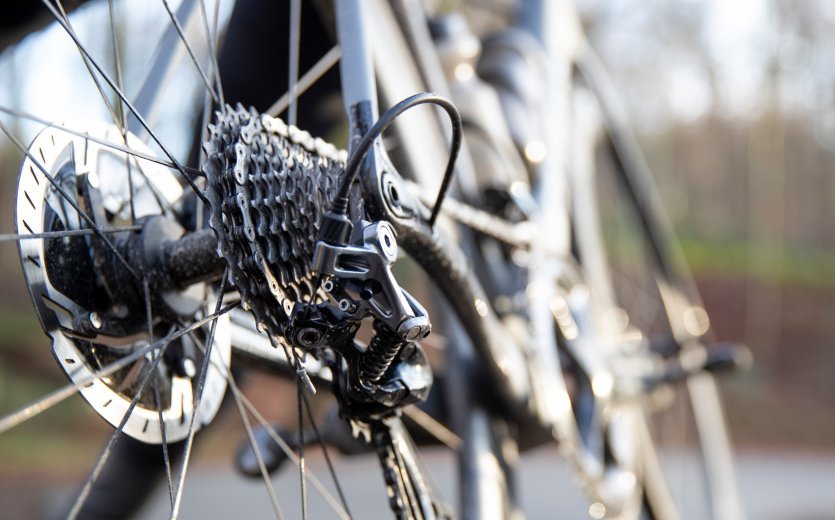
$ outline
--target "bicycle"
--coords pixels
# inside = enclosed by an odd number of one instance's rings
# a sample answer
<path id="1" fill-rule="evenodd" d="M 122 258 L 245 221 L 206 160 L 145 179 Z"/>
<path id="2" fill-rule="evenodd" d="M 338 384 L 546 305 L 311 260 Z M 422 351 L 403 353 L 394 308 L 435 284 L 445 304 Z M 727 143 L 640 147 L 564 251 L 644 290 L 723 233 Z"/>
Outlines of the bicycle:
<path id="1" fill-rule="evenodd" d="M 172 517 L 178 516 L 194 433 L 215 416 L 226 391 L 233 397 L 276 514 L 282 516 L 248 412 L 300 468 L 302 516 L 306 516 L 305 444 L 323 437 L 314 421 L 312 435 L 304 434 L 303 419 L 311 420 L 309 395 L 328 386 L 339 402 L 340 416 L 379 458 L 393 514 L 405 518 L 446 517 L 449 513 L 431 491 L 401 416 L 406 415 L 458 448 L 462 515 L 477 518 L 518 514 L 512 483 L 514 449 L 556 440 L 582 480 L 592 517 L 676 517 L 678 512 L 647 419 L 670 405 L 670 391 L 690 395 L 709 483 L 708 514 L 719 519 L 742 516 L 719 400 L 710 372 L 739 364 L 745 352 L 733 346 L 704 346 L 708 319 L 678 258 L 640 155 L 569 3 L 528 2 L 520 5 L 516 24 L 480 44 L 460 18 L 439 18 L 430 26 L 419 2 L 334 1 L 334 20 L 340 46 L 325 55 L 268 113 L 279 113 L 288 105 L 288 121 L 224 103 L 216 48 L 217 24 L 202 1 L 185 0 L 175 11 L 163 1 L 170 24 L 150 80 L 143 85 L 135 103 L 124 94 L 119 64 L 110 75 L 79 40 L 61 4 L 43 3 L 75 43 L 99 90 L 117 95 L 108 107 L 114 121 L 61 126 L 4 106 L 2 113 L 47 125 L 28 147 L 2 122 L 0 127 L 24 156 L 18 190 L 16 239 L 38 317 L 71 384 L 0 420 L 0 433 L 78 391 L 116 430 L 73 509 L 77 515 L 120 433 L 163 446 Z M 204 153 L 197 168 L 176 157 L 141 114 L 154 113 L 155 92 L 175 63 L 176 49 L 197 68 L 206 93 L 199 106 L 220 108 L 211 123 L 202 122 Z M 617 281 L 604 208 L 597 203 L 600 166 L 594 162 L 600 141 L 614 163 L 621 196 L 636 222 L 633 232 L 652 284 L 648 291 L 663 324 L 637 323 L 641 308 Z M 232 356 L 291 376 L 297 383 L 298 457 L 239 390 L 229 364 Z M 430 332 L 430 311 L 401 287 L 391 269 L 401 247 L 437 287 L 432 320 L 446 331 L 445 417 L 432 420 L 409 406 L 427 399 L 434 378 L 420 341 Z M 339 60 L 350 139 L 347 153 L 293 126 L 303 85 Z M 202 62 L 187 35 L 191 23 L 202 28 L 210 58 Z M 175 480 L 168 444 L 183 441 L 184 459 Z M 432 112 L 410 110 L 421 103 L 441 106 L 453 124 L 445 128 Z M 300 7 L 294 1 L 289 32 L 298 49 Z M 361 324 L 371 319 L 375 328 L 367 345 L 355 340 Z M 379 137 L 391 125 L 398 145 L 388 152 Z M 332 503 L 339 517 L 350 516 L 344 497 Z M 290 78 L 298 76 L 297 52 L 290 54 Z M 635 259 L 621 259 L 619 267 L 634 268 Z M 378 97 L 391 108 L 379 114 Z"/>

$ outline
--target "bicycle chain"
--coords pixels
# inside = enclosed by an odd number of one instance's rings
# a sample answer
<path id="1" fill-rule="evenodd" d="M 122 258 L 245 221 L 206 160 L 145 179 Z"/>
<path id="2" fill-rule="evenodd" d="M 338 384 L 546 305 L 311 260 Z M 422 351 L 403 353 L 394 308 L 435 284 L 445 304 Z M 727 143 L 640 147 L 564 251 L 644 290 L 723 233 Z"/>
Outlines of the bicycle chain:
<path id="1" fill-rule="evenodd" d="M 209 139 L 203 146 L 207 156 L 205 194 L 209 202 L 209 224 L 218 237 L 218 251 L 226 260 L 230 278 L 240 294 L 243 306 L 253 314 L 260 329 L 277 338 L 284 336 L 284 327 L 295 303 L 302 301 L 322 301 L 327 296 L 314 285 L 310 267 L 324 209 L 330 205 L 347 160 L 348 153 L 279 120 L 239 106 L 216 113 L 216 123 L 209 126 Z M 443 212 L 458 222 L 503 242 L 522 247 L 530 241 L 520 237 L 519 226 L 449 198 L 444 204 Z M 389 432 L 378 432 L 375 442 L 389 493 L 389 505 L 398 518 L 412 518 L 409 505 L 413 500 L 404 486 L 401 467 Z M 435 503 L 436 514 L 443 519 L 452 517 Z"/>
<path id="2" fill-rule="evenodd" d="M 389 425 L 380 424 L 373 428 L 371 435 L 374 447 L 380 462 L 389 500 L 389 507 L 398 520 L 418 520 L 425 517 L 420 513 L 426 504 L 421 504 L 420 498 L 416 496 L 416 490 L 406 488 L 413 486 L 409 472 L 403 464 L 396 449 Z M 453 520 L 454 516 L 444 505 L 432 496 L 431 501 L 432 512 L 430 517 L 440 520 Z"/>
<path id="3" fill-rule="evenodd" d="M 523 248 L 529 248 L 534 238 L 534 225 L 527 221 L 516 223 L 498 217 L 488 212 L 448 197 L 444 201 L 440 212 L 456 222 L 484 235 L 514 247 Z M 434 204 L 434 199 L 423 193 L 420 198 L 428 205 Z"/>
<path id="4" fill-rule="evenodd" d="M 283 328 L 295 302 L 325 299 L 325 295 L 312 286 L 313 278 L 310 265 L 323 211 L 330 204 L 347 159 L 347 152 L 275 118 L 239 106 L 216 113 L 216 123 L 209 126 L 210 136 L 204 147 L 208 159 L 204 170 L 207 180 L 205 193 L 210 203 L 210 225 L 217 235 L 219 252 L 227 261 L 231 280 L 240 293 L 243 305 L 253 313 L 259 326 L 275 337 L 283 336 Z M 530 227 L 505 221 L 489 213 L 448 198 L 441 211 L 454 220 L 483 234 L 516 247 L 526 247 L 531 243 Z"/>
<path id="5" fill-rule="evenodd" d="M 347 153 L 278 119 L 239 106 L 216 113 L 216 123 L 209 126 L 209 140 L 203 145 L 207 156 L 204 172 L 207 180 L 205 192 L 210 206 L 210 224 L 218 237 L 218 251 L 227 261 L 230 278 L 240 294 L 243 306 L 252 312 L 260 329 L 277 338 L 283 336 L 284 327 L 295 302 L 320 301 L 326 296 L 313 285 L 311 262 L 324 208 L 328 207 L 334 195 L 347 158 Z"/>

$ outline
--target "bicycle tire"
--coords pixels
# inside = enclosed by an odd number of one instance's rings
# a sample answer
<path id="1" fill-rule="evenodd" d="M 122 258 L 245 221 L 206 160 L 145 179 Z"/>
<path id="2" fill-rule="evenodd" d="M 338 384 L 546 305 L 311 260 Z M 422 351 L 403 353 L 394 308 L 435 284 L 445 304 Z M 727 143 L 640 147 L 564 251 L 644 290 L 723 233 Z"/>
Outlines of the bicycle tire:
<path id="1" fill-rule="evenodd" d="M 583 199 L 575 204 L 574 229 L 578 237 L 576 247 L 589 282 L 608 304 L 624 314 L 620 317 L 644 335 L 644 347 L 651 350 L 650 356 L 662 361 L 688 351 L 688 342 L 700 343 L 710 337 L 708 318 L 698 296 L 695 282 L 687 270 L 643 158 L 599 63 L 591 50 L 586 50 L 578 64 L 581 79 L 575 111 L 585 111 L 590 120 L 584 140 L 596 144 L 595 148 L 576 151 L 584 164 L 578 164 L 575 171 L 579 172 L 572 191 Z M 642 401 L 635 421 L 643 473 L 641 477 L 643 513 L 651 518 L 708 518 L 736 519 L 744 517 L 735 477 L 728 430 L 723 414 L 720 395 L 712 374 L 701 371 L 651 391 Z M 672 448 L 663 449 L 663 442 L 670 439 L 670 414 L 675 429 Z M 667 404 L 653 403 L 653 391 Z"/>

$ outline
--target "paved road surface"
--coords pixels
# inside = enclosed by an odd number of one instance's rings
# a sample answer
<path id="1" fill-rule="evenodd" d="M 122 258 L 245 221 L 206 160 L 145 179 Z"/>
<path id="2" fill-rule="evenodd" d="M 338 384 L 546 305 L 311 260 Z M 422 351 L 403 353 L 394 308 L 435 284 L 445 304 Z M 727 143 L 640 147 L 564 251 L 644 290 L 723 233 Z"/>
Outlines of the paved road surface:
<path id="1" fill-rule="evenodd" d="M 835 455 L 756 452 L 742 452 L 738 458 L 741 487 L 749 517 L 753 520 L 819 520 L 835 518 Z M 196 465 L 189 475 L 184 493 L 181 519 L 223 518 L 274 518 L 262 481 L 248 481 L 237 477 L 231 467 L 209 467 Z M 519 479 L 522 501 L 528 518 L 587 518 L 586 507 L 572 482 L 569 471 L 554 450 L 542 449 L 523 456 Z M 375 461 L 368 458 L 340 458 L 341 481 L 349 500 L 349 508 L 356 519 L 386 518 L 387 507 Z M 273 481 L 286 518 L 300 518 L 298 499 L 298 474 L 289 468 Z M 451 459 L 438 452 L 426 454 L 426 462 L 434 467 L 432 485 L 451 501 L 455 498 Z M 154 502 L 143 512 L 142 519 L 168 518 L 168 492 L 161 489 Z M 690 497 L 701 491 L 681 468 L 689 466 L 688 461 L 677 460 L 676 480 Z M 337 517 L 312 490 L 310 496 L 310 517 L 314 519 Z M 327 471 L 320 457 L 311 456 L 308 464 L 322 479 L 327 480 Z M 684 518 L 706 518 L 703 513 L 691 509 Z"/>

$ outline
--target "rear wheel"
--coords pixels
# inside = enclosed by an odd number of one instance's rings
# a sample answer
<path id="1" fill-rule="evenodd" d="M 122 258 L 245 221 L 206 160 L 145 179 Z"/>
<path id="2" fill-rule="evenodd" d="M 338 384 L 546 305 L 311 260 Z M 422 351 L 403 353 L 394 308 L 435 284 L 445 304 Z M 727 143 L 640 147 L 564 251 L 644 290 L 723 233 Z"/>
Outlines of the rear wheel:
<path id="1" fill-rule="evenodd" d="M 162 2 L 154 12 L 143 2 L 94 2 L 66 17 L 60 3 L 44 2 L 57 23 L 39 39 L 69 45 L 79 67 L 65 73 L 64 86 L 80 99 L 98 96 L 82 122 L 50 123 L 64 114 L 33 114 L 42 103 L 0 105 L 0 128 L 23 159 L 17 193 L 16 233 L 3 235 L 3 240 L 18 242 L 26 281 L 42 328 L 51 339 L 53 353 L 70 383 L 15 410 L 0 411 L 0 433 L 5 433 L 78 393 L 115 428 L 68 515 L 125 515 L 124 504 L 89 503 L 121 494 L 97 492 L 110 485 L 131 489 L 131 478 L 164 477 L 171 517 L 180 511 L 195 433 L 214 419 L 226 394 L 231 397 L 253 450 L 271 509 L 279 518 L 284 515 L 254 436 L 256 425 L 268 434 L 300 470 L 299 516 L 306 516 L 308 488 L 317 490 L 337 518 L 351 516 L 338 474 L 326 460 L 333 485 L 324 485 L 306 468 L 303 441 L 292 451 L 239 387 L 231 365 L 232 351 L 261 352 L 260 364 L 280 367 L 297 383 L 296 430 L 312 427 L 314 443 L 322 445 L 300 369 L 303 365 L 322 389 L 334 372 L 310 367 L 342 362 L 325 351 L 317 358 L 273 342 L 229 317 L 242 303 L 253 308 L 249 291 L 256 267 L 241 261 L 229 269 L 206 251 L 208 213 L 213 211 L 215 229 L 245 239 L 257 229 L 243 221 L 236 230 L 220 208 L 233 193 L 214 190 L 215 200 L 207 200 L 206 158 L 214 152 L 223 155 L 240 135 L 216 134 L 208 154 L 190 154 L 189 121 L 216 106 L 224 116 L 236 111 L 227 107 L 218 71 L 217 40 L 228 14 L 198 0 Z M 299 160 L 275 197 L 284 197 L 286 212 L 270 224 L 265 221 L 257 233 L 281 233 L 280 245 L 293 253 L 275 252 L 288 268 L 275 282 L 285 296 L 279 307 L 285 313 L 296 302 L 321 296 L 307 272 L 310 250 L 299 250 L 298 229 L 317 221 L 329 201 L 321 197 L 305 206 L 299 195 L 310 195 L 310 160 L 317 157 L 337 168 L 346 158 L 338 150 L 272 118 L 266 119 L 283 128 L 285 141 L 275 148 L 258 149 L 278 161 Z M 407 518 L 442 517 L 442 509 L 432 501 L 415 449 L 398 415 L 369 422 L 368 452 L 376 451 L 383 466 L 383 483 L 392 498 L 388 510 Z M 124 436 L 159 446 L 157 462 L 122 454 L 133 443 Z M 298 89 L 272 108 L 296 118 Z M 291 33 L 301 31 L 298 2 L 293 2 L 288 18 Z M 289 46 L 290 77 L 298 74 L 299 43 Z M 339 55 L 329 51 L 313 69 L 332 68 Z M 24 87 L 36 91 L 47 74 L 35 71 Z M 135 472 L 129 465 L 141 459 L 155 470 Z M 152 54 L 147 33 L 159 34 L 159 49 Z M 35 36 L 20 45 L 21 54 L 39 45 Z M 171 94 L 186 92 L 190 98 L 187 103 L 173 103 Z M 151 60 L 150 72 L 143 74 L 139 55 Z M 197 126 L 207 137 L 208 114 Z M 224 167 L 230 169 L 237 163 L 233 153 Z M 142 31 L 142 39 L 126 38 Z M 209 265 L 211 275 L 199 275 Z M 143 494 L 148 485 L 133 488 Z M 76 79 L 85 70 L 86 81 Z"/>

